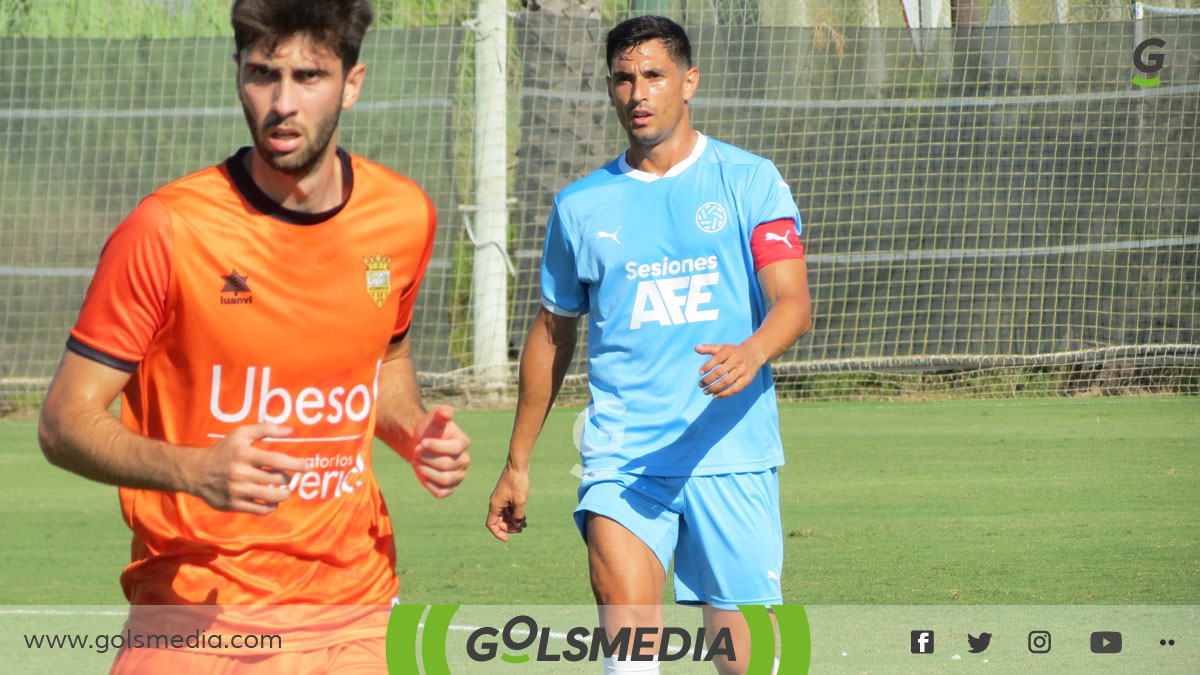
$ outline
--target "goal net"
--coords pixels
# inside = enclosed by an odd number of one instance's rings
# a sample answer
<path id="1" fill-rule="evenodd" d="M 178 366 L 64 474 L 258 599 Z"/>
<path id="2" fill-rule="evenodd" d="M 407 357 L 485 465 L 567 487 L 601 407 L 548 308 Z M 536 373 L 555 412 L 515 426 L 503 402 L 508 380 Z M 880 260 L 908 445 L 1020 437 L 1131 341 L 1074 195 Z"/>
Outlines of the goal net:
<path id="1" fill-rule="evenodd" d="M 1052 11 L 1019 26 L 1020 7 L 996 0 L 969 25 L 945 28 L 906 24 L 896 4 L 813 2 L 799 15 L 774 9 L 789 3 L 675 2 L 658 3 L 688 28 L 702 75 L 692 123 L 704 133 L 772 159 L 792 188 L 802 213 L 815 313 L 815 328 L 774 366 L 781 396 L 804 398 L 1200 393 L 1200 19 L 1189 0 L 1172 7 L 1117 5 L 1092 12 L 1072 3 L 1057 21 Z M 479 34 L 471 4 L 441 3 L 438 15 L 385 16 L 363 47 L 369 81 L 359 104 L 343 116 L 341 145 L 412 177 L 429 193 L 439 212 L 438 241 L 418 303 L 412 336 L 422 383 L 442 395 L 476 396 L 514 388 L 518 352 L 539 302 L 538 271 L 547 209 L 556 191 L 616 156 L 626 145 L 605 98 L 603 32 L 629 13 L 625 3 L 561 3 L 562 11 L 532 11 L 510 2 L 505 50 L 506 232 L 501 247 L 479 242 L 475 166 L 475 50 Z M 218 162 L 249 140 L 233 88 L 232 42 L 228 37 L 86 38 L 23 36 L 0 38 L 0 395 L 34 395 L 48 384 L 107 235 L 146 193 L 179 176 Z M 502 249 L 506 304 L 500 320 L 481 324 L 475 303 L 482 293 L 472 271 L 485 250 Z M 1134 49 L 1151 36 L 1162 40 L 1158 87 L 1135 86 Z M 476 351 L 479 331 L 494 331 L 507 349 L 501 376 L 483 376 Z M 582 337 L 569 386 L 580 391 L 584 376 Z"/>

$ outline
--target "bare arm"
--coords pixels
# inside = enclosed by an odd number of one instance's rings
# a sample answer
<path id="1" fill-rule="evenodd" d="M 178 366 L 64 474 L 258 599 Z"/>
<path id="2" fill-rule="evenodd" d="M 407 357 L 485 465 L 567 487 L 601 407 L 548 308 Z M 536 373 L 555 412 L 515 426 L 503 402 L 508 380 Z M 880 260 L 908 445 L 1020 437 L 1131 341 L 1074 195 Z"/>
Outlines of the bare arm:
<path id="1" fill-rule="evenodd" d="M 440 405 L 431 412 L 426 411 L 421 400 L 415 369 L 412 362 L 409 341 L 406 336 L 390 346 L 381 367 L 376 436 L 411 463 L 419 481 L 435 497 L 441 498 L 450 495 L 464 479 L 470 462 L 469 448 L 470 439 L 453 421 L 453 408 Z"/>
<path id="2" fill-rule="evenodd" d="M 526 342 L 521 360 L 518 404 L 507 465 L 527 470 L 534 445 L 560 389 L 573 357 L 577 336 L 578 317 L 566 317 L 554 314 L 543 307 L 535 318 Z"/>
<path id="3" fill-rule="evenodd" d="M 565 377 L 574 353 L 579 318 L 556 315 L 543 307 L 533 321 L 522 355 L 517 409 L 507 461 L 490 501 L 486 527 L 500 540 L 507 541 L 507 533 L 520 533 L 525 527 L 524 511 L 529 489 L 528 469 L 532 450 Z"/>
<path id="4" fill-rule="evenodd" d="M 131 488 L 187 492 L 205 500 L 212 508 L 261 514 L 272 512 L 288 495 L 289 472 L 300 471 L 305 467 L 301 459 L 256 448 L 251 443 L 268 436 L 281 437 L 291 433 L 290 428 L 269 423 L 239 427 L 208 450 L 176 445 L 141 436 L 129 430 L 108 412 L 107 408 L 127 383 L 131 375 L 68 351 L 64 356 L 46 397 L 39 424 L 39 442 L 47 459 L 55 465 L 95 481 Z"/>
<path id="5" fill-rule="evenodd" d="M 812 309 L 807 277 L 807 267 L 805 259 L 790 259 L 775 262 L 763 267 L 757 275 L 768 304 L 769 310 L 761 326 L 739 345 L 699 345 L 694 349 L 699 353 L 712 356 L 701 368 L 700 374 L 705 375 L 698 384 L 709 394 L 717 398 L 724 398 L 738 393 L 752 381 L 761 367 L 785 351 L 812 327 Z"/>

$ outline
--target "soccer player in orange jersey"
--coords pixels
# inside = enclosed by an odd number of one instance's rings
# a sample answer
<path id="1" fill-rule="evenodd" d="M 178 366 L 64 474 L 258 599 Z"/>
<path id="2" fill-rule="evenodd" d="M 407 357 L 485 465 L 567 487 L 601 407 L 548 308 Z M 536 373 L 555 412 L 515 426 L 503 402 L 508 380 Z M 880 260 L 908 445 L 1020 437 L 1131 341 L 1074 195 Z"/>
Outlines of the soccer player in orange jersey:
<path id="1" fill-rule="evenodd" d="M 170 183 L 144 199 L 109 239 L 44 405 L 38 436 L 50 462 L 94 480 L 119 486 L 122 514 L 134 533 L 130 563 L 120 578 L 132 610 L 126 627 L 132 642 L 119 652 L 113 672 L 179 672 L 180 659 L 194 672 L 383 672 L 387 612 L 398 592 L 392 526 L 372 470 L 371 441 L 377 435 L 411 463 L 420 483 L 437 498 L 451 494 L 466 475 L 469 442 L 445 405 L 427 413 L 420 400 L 408 339 L 415 296 L 430 258 L 436 218 L 430 199 L 412 181 L 337 147 L 339 113 L 355 104 L 366 74 L 358 50 L 372 17 L 369 0 L 237 0 L 233 5 L 238 94 L 254 141 L 224 162 Z M 232 650 L 214 638 L 246 630 L 283 636 L 266 651 Z M 178 631 L 202 638 L 182 652 L 142 636 Z M 118 393 L 122 394 L 120 422 L 106 411 Z"/>

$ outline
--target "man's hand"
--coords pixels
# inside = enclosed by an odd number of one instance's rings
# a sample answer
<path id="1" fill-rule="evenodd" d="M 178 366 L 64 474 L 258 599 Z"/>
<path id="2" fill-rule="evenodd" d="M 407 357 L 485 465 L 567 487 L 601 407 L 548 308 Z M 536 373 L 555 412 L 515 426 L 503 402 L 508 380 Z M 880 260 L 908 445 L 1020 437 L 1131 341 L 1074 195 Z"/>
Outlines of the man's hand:
<path id="1" fill-rule="evenodd" d="M 502 541 L 508 541 L 508 534 L 520 534 L 527 525 L 524 512 L 529 492 L 529 482 L 528 471 L 516 469 L 506 465 L 491 496 L 486 524 L 494 536 Z"/>
<path id="2" fill-rule="evenodd" d="M 196 450 L 187 468 L 187 492 L 200 498 L 217 510 L 243 512 L 261 515 L 271 513 L 290 496 L 289 484 L 292 473 L 306 470 L 304 459 L 256 448 L 252 443 L 268 437 L 282 438 L 291 434 L 291 428 L 274 424 L 257 424 L 238 427 L 206 451 Z"/>
<path id="3" fill-rule="evenodd" d="M 699 371 L 703 377 L 698 385 L 704 389 L 704 393 L 718 399 L 733 396 L 746 387 L 754 378 L 765 362 L 765 358 L 755 349 L 744 343 L 740 345 L 725 344 L 721 345 L 704 344 L 694 347 L 697 353 L 711 355 Z"/>
<path id="4" fill-rule="evenodd" d="M 413 433 L 413 444 L 412 465 L 419 481 L 433 496 L 440 499 L 452 494 L 465 477 L 470 461 L 469 449 L 470 439 L 452 420 L 454 410 L 450 407 L 443 405 L 437 407 L 418 422 Z"/>

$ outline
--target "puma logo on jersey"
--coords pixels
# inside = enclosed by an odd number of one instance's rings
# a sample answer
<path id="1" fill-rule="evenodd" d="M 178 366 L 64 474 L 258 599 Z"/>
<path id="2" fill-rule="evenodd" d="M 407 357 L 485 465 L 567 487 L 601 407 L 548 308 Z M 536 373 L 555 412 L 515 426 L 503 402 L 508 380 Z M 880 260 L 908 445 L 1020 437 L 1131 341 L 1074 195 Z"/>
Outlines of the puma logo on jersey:
<path id="1" fill-rule="evenodd" d="M 705 288 L 716 285 L 719 281 L 719 271 L 700 274 L 647 280 L 638 282 L 630 326 L 631 330 L 639 329 L 644 324 L 653 322 L 665 326 L 718 320 L 719 308 L 703 308 L 712 300 L 712 293 Z"/>
<path id="2" fill-rule="evenodd" d="M 773 570 L 768 570 L 766 575 L 768 579 L 772 579 L 779 582 L 780 578 L 779 575 Z"/>
<path id="3" fill-rule="evenodd" d="M 619 245 L 621 243 L 618 237 L 618 235 L 622 226 L 619 226 L 615 231 L 611 233 L 602 231 L 597 231 L 596 236 L 597 240 L 604 238 L 611 239 Z"/>
<path id="4" fill-rule="evenodd" d="M 788 238 L 789 232 L 785 232 L 781 235 L 775 233 L 767 232 L 764 237 L 765 241 L 778 241 L 782 242 L 788 246 L 788 248 L 793 248 L 793 247 Z"/>

